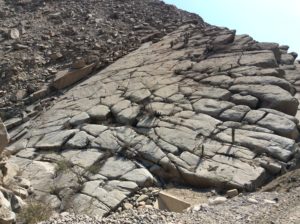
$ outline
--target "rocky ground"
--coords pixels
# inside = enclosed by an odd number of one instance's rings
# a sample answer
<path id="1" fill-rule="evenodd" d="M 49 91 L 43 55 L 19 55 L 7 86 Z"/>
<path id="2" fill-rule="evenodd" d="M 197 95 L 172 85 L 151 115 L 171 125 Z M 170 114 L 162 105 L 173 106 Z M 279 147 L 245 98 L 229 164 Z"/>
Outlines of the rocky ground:
<path id="1" fill-rule="evenodd" d="M 81 58 L 88 64 L 97 63 L 95 70 L 102 68 L 140 46 L 143 42 L 157 39 L 174 30 L 188 20 L 202 21 L 200 17 L 177 9 L 158 0 L 147 0 L 143 1 L 135 0 L 120 1 L 102 0 L 86 0 L 78 1 L 66 0 L 60 1 L 22 0 L 14 0 L 10 1 L 0 0 L 0 111 L 2 118 L 8 118 L 25 112 L 25 106 L 30 103 L 32 94 L 44 88 L 51 83 L 57 71 L 69 67 L 76 59 Z"/>
<path id="2" fill-rule="evenodd" d="M 248 223 L 275 224 L 281 224 L 285 223 L 290 224 L 295 224 L 300 222 L 300 213 L 299 211 L 300 201 L 299 187 L 295 188 L 288 193 L 279 193 L 275 192 L 267 193 L 262 193 L 242 194 L 221 204 L 217 205 L 200 204 L 189 211 L 184 213 L 174 213 L 153 209 L 132 209 L 124 211 L 120 213 L 116 213 L 106 218 L 101 219 L 97 219 L 82 215 L 77 215 L 65 213 L 60 216 L 53 217 L 49 221 L 41 222 L 41 224 L 68 223 L 96 223 L 123 224 L 127 223 L 146 224 L 156 223 L 163 224 L 185 224 L 208 223 L 214 224 L 219 223 L 226 223 L 230 224 L 237 223 L 243 224 Z"/>

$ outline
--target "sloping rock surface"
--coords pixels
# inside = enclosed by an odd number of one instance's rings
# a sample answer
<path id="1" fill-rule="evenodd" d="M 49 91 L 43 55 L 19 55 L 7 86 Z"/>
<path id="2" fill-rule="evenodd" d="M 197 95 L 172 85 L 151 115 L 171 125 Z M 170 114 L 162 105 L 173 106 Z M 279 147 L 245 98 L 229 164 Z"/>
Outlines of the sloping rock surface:
<path id="1" fill-rule="evenodd" d="M 160 180 L 170 180 L 200 187 L 237 188 L 251 191 L 261 186 L 274 174 L 278 174 L 288 166 L 292 166 L 299 149 L 297 143 L 299 137 L 297 113 L 299 105 L 295 86 L 300 76 L 298 64 L 293 65 L 285 58 L 287 53 L 275 44 L 258 43 L 248 36 L 235 35 L 235 31 L 212 26 L 187 24 L 155 43 L 146 43 L 139 48 L 90 78 L 67 91 L 55 101 L 54 106 L 33 121 L 11 132 L 20 139 L 8 148 L 16 155 L 10 160 L 25 169 L 24 175 L 31 180 L 38 195 L 43 195 L 45 199 L 55 207 L 64 210 L 73 209 L 93 215 L 102 216 L 117 208 L 124 199 L 141 187 L 156 183 Z"/>

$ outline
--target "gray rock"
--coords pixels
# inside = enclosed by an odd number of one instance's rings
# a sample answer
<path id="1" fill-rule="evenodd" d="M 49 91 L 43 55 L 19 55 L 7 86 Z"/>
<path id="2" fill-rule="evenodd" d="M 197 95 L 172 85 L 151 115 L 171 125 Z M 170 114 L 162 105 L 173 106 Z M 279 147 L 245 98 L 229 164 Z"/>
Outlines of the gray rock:
<path id="1" fill-rule="evenodd" d="M 100 152 L 96 149 L 89 149 L 85 151 L 77 150 L 71 150 L 63 151 L 61 154 L 66 160 L 71 162 L 71 163 L 82 167 L 87 168 L 91 167 L 94 163 L 98 161 L 102 158 L 103 158 L 105 154 L 102 152 Z"/>
<path id="2" fill-rule="evenodd" d="M 114 190 L 110 192 L 106 191 L 105 189 L 101 187 L 102 181 L 88 181 L 90 182 L 86 182 L 83 187 L 82 192 L 83 193 L 87 195 L 91 196 L 95 198 L 107 206 L 112 209 L 115 209 L 126 197 L 124 194 L 119 191 L 115 190 Z M 121 196 L 121 198 L 118 197 Z"/>
<path id="3" fill-rule="evenodd" d="M 268 50 L 263 50 L 265 51 L 256 51 L 244 52 L 239 62 L 242 65 L 252 66 L 256 66 L 264 68 L 271 68 L 278 67 L 278 65 L 275 57 L 273 52 Z"/>
<path id="4" fill-rule="evenodd" d="M 248 112 L 244 118 L 243 121 L 248 122 L 250 124 L 254 124 L 256 123 L 265 116 L 266 112 L 258 110 L 252 110 Z"/>
<path id="5" fill-rule="evenodd" d="M 99 174 L 109 178 L 116 178 L 120 177 L 125 174 L 132 170 L 136 167 L 134 163 L 133 162 L 120 157 L 110 157 L 110 158 L 106 160 L 106 161 L 101 167 L 99 171 Z"/>
<path id="6" fill-rule="evenodd" d="M 91 119 L 98 120 L 106 120 L 110 112 L 110 111 L 109 107 L 102 105 L 98 105 L 94 107 L 87 111 L 87 112 Z"/>
<path id="7" fill-rule="evenodd" d="M 89 113 L 83 112 L 71 118 L 69 122 L 72 126 L 77 126 L 85 123 L 89 121 L 90 120 L 90 116 L 87 114 Z"/>
<path id="8" fill-rule="evenodd" d="M 230 86 L 230 91 L 237 93 L 242 92 L 252 95 L 258 98 L 261 102 L 261 103 L 260 107 L 264 107 L 274 109 L 286 113 L 290 115 L 295 115 L 299 104 L 297 100 L 288 92 L 277 86 L 271 85 L 235 85 L 231 87 Z"/>
<path id="9" fill-rule="evenodd" d="M 109 213 L 110 209 L 110 208 L 103 203 L 93 197 L 89 196 L 85 194 L 76 194 L 75 196 L 70 199 L 69 208 L 67 209 L 71 212 L 75 212 L 79 214 L 82 213 L 95 217 L 100 218 L 104 216 Z"/>
<path id="10" fill-rule="evenodd" d="M 85 148 L 89 143 L 91 141 L 95 138 L 94 137 L 89 135 L 85 132 L 83 131 L 81 131 L 77 133 L 66 143 L 66 146 L 69 148 L 75 148 L 73 149 L 80 148 Z"/>
<path id="11" fill-rule="evenodd" d="M 183 130 L 160 127 L 161 128 L 156 128 L 155 131 L 160 138 L 169 143 L 176 146 L 180 149 L 191 151 L 196 147 L 196 139 L 197 133 L 192 131 L 188 132 L 183 131 Z"/>
<path id="12" fill-rule="evenodd" d="M 219 118 L 226 121 L 226 120 L 233 121 L 238 121 L 236 122 L 242 121 L 243 117 L 244 119 L 245 114 L 251 110 L 248 106 L 242 105 L 238 105 L 240 106 L 235 106 L 230 109 L 226 110 L 222 113 L 220 114 Z"/>
<path id="13" fill-rule="evenodd" d="M 171 85 L 163 87 L 158 90 L 154 92 L 154 95 L 158 96 L 162 98 L 167 98 L 175 94 L 176 92 L 177 94 L 179 90 L 178 88 L 178 84 L 174 84 L 176 85 Z"/>
<path id="14" fill-rule="evenodd" d="M 292 155 L 296 147 L 295 141 L 287 138 L 272 134 L 257 132 L 237 129 L 235 131 L 235 142 L 241 145 L 250 149 L 259 154 L 265 153 L 273 157 L 282 161 L 288 161 Z M 215 137 L 219 140 L 225 142 L 232 143 L 232 135 L 231 130 L 225 130 L 224 132 L 218 133 Z"/>
<path id="15" fill-rule="evenodd" d="M 269 114 L 266 116 L 258 122 L 257 123 L 257 124 L 274 131 L 276 133 L 281 136 L 289 138 L 296 140 L 299 136 L 299 131 L 298 133 L 297 125 L 292 121 L 282 116 L 280 116 L 273 114 Z"/>
<path id="16" fill-rule="evenodd" d="M 231 101 L 237 105 L 246 105 L 253 109 L 255 109 L 256 108 L 258 103 L 258 99 L 257 98 L 250 95 L 245 95 L 235 94 L 231 96 Z"/>
<path id="17" fill-rule="evenodd" d="M 196 112 L 198 112 L 210 115 L 210 116 L 217 117 L 225 110 L 230 108 L 234 106 L 234 104 L 226 101 L 219 101 L 212 99 L 200 99 L 200 100 L 193 104 L 193 106 Z"/>
<path id="18" fill-rule="evenodd" d="M 120 179 L 130 181 L 137 183 L 140 187 L 147 187 L 151 186 L 154 182 L 154 179 L 152 175 L 147 169 L 143 168 L 139 168 L 131 171 L 122 176 Z"/>
<path id="19" fill-rule="evenodd" d="M 103 132 L 108 129 L 108 127 L 103 125 L 89 124 L 86 125 L 81 128 L 81 129 L 86 132 L 96 137 L 100 135 Z"/>
<path id="20" fill-rule="evenodd" d="M 45 135 L 35 146 L 36 148 L 41 149 L 58 149 L 62 147 L 64 143 L 68 141 L 71 137 L 75 135 L 78 131 L 77 129 L 70 129 L 72 130 L 67 130 L 55 132 L 50 133 Z"/>
<path id="21" fill-rule="evenodd" d="M 138 106 L 134 106 L 127 108 L 123 110 L 116 115 L 115 115 L 117 120 L 121 123 L 126 125 L 133 124 L 136 120 L 136 119 L 140 112 L 140 107 Z"/>
<path id="22" fill-rule="evenodd" d="M 192 96 L 200 96 L 204 98 L 210 98 L 222 100 L 228 100 L 230 98 L 231 94 L 228 90 L 223 89 L 214 87 L 199 87 L 197 91 L 192 94 Z"/>

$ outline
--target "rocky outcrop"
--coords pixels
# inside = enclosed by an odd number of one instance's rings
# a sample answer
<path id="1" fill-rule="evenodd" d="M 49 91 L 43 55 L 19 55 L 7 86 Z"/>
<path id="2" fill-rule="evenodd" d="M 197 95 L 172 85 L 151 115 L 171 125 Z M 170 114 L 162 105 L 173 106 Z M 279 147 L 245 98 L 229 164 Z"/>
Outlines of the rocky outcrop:
<path id="1" fill-rule="evenodd" d="M 9 141 L 9 137 L 7 133 L 5 125 L 2 122 L 0 117 L 0 223 L 10 224 L 11 223 L 15 223 L 16 217 L 15 213 L 20 212 L 21 208 L 25 205 L 24 199 L 28 196 L 31 186 L 29 181 L 19 176 L 20 171 L 18 166 L 14 164 L 7 161 L 7 156 L 5 152 L 5 148 Z"/>
<path id="2" fill-rule="evenodd" d="M 9 160 L 25 169 L 23 176 L 30 179 L 35 191 L 36 198 L 41 198 L 55 208 L 63 210 L 70 210 L 97 216 L 104 216 L 116 208 L 128 197 L 142 187 L 170 180 L 199 187 L 209 187 L 226 189 L 253 190 L 267 182 L 271 177 L 294 165 L 294 158 L 298 151 L 299 121 L 294 115 L 298 112 L 298 98 L 296 84 L 300 73 L 297 64 L 293 66 L 277 44 L 258 43 L 247 35 L 236 35 L 235 31 L 203 24 L 197 25 L 189 23 L 154 43 L 149 42 L 91 77 L 75 86 L 56 99 L 53 106 L 38 117 L 10 131 L 12 138 L 17 140 L 7 148 L 15 155 Z"/>

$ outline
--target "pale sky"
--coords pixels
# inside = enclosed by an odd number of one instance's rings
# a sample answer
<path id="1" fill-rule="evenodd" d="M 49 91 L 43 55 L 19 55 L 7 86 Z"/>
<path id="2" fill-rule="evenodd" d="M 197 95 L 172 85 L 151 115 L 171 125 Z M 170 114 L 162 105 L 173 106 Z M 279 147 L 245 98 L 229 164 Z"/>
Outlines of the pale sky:
<path id="1" fill-rule="evenodd" d="M 199 14 L 205 21 L 213 25 L 222 26 L 237 30 L 237 34 L 248 34 L 258 41 L 271 42 L 276 42 L 282 45 L 289 45 L 290 47 L 289 51 L 296 51 L 300 56 L 300 0 L 163 0 L 167 3 L 175 5 L 179 8 Z"/>

